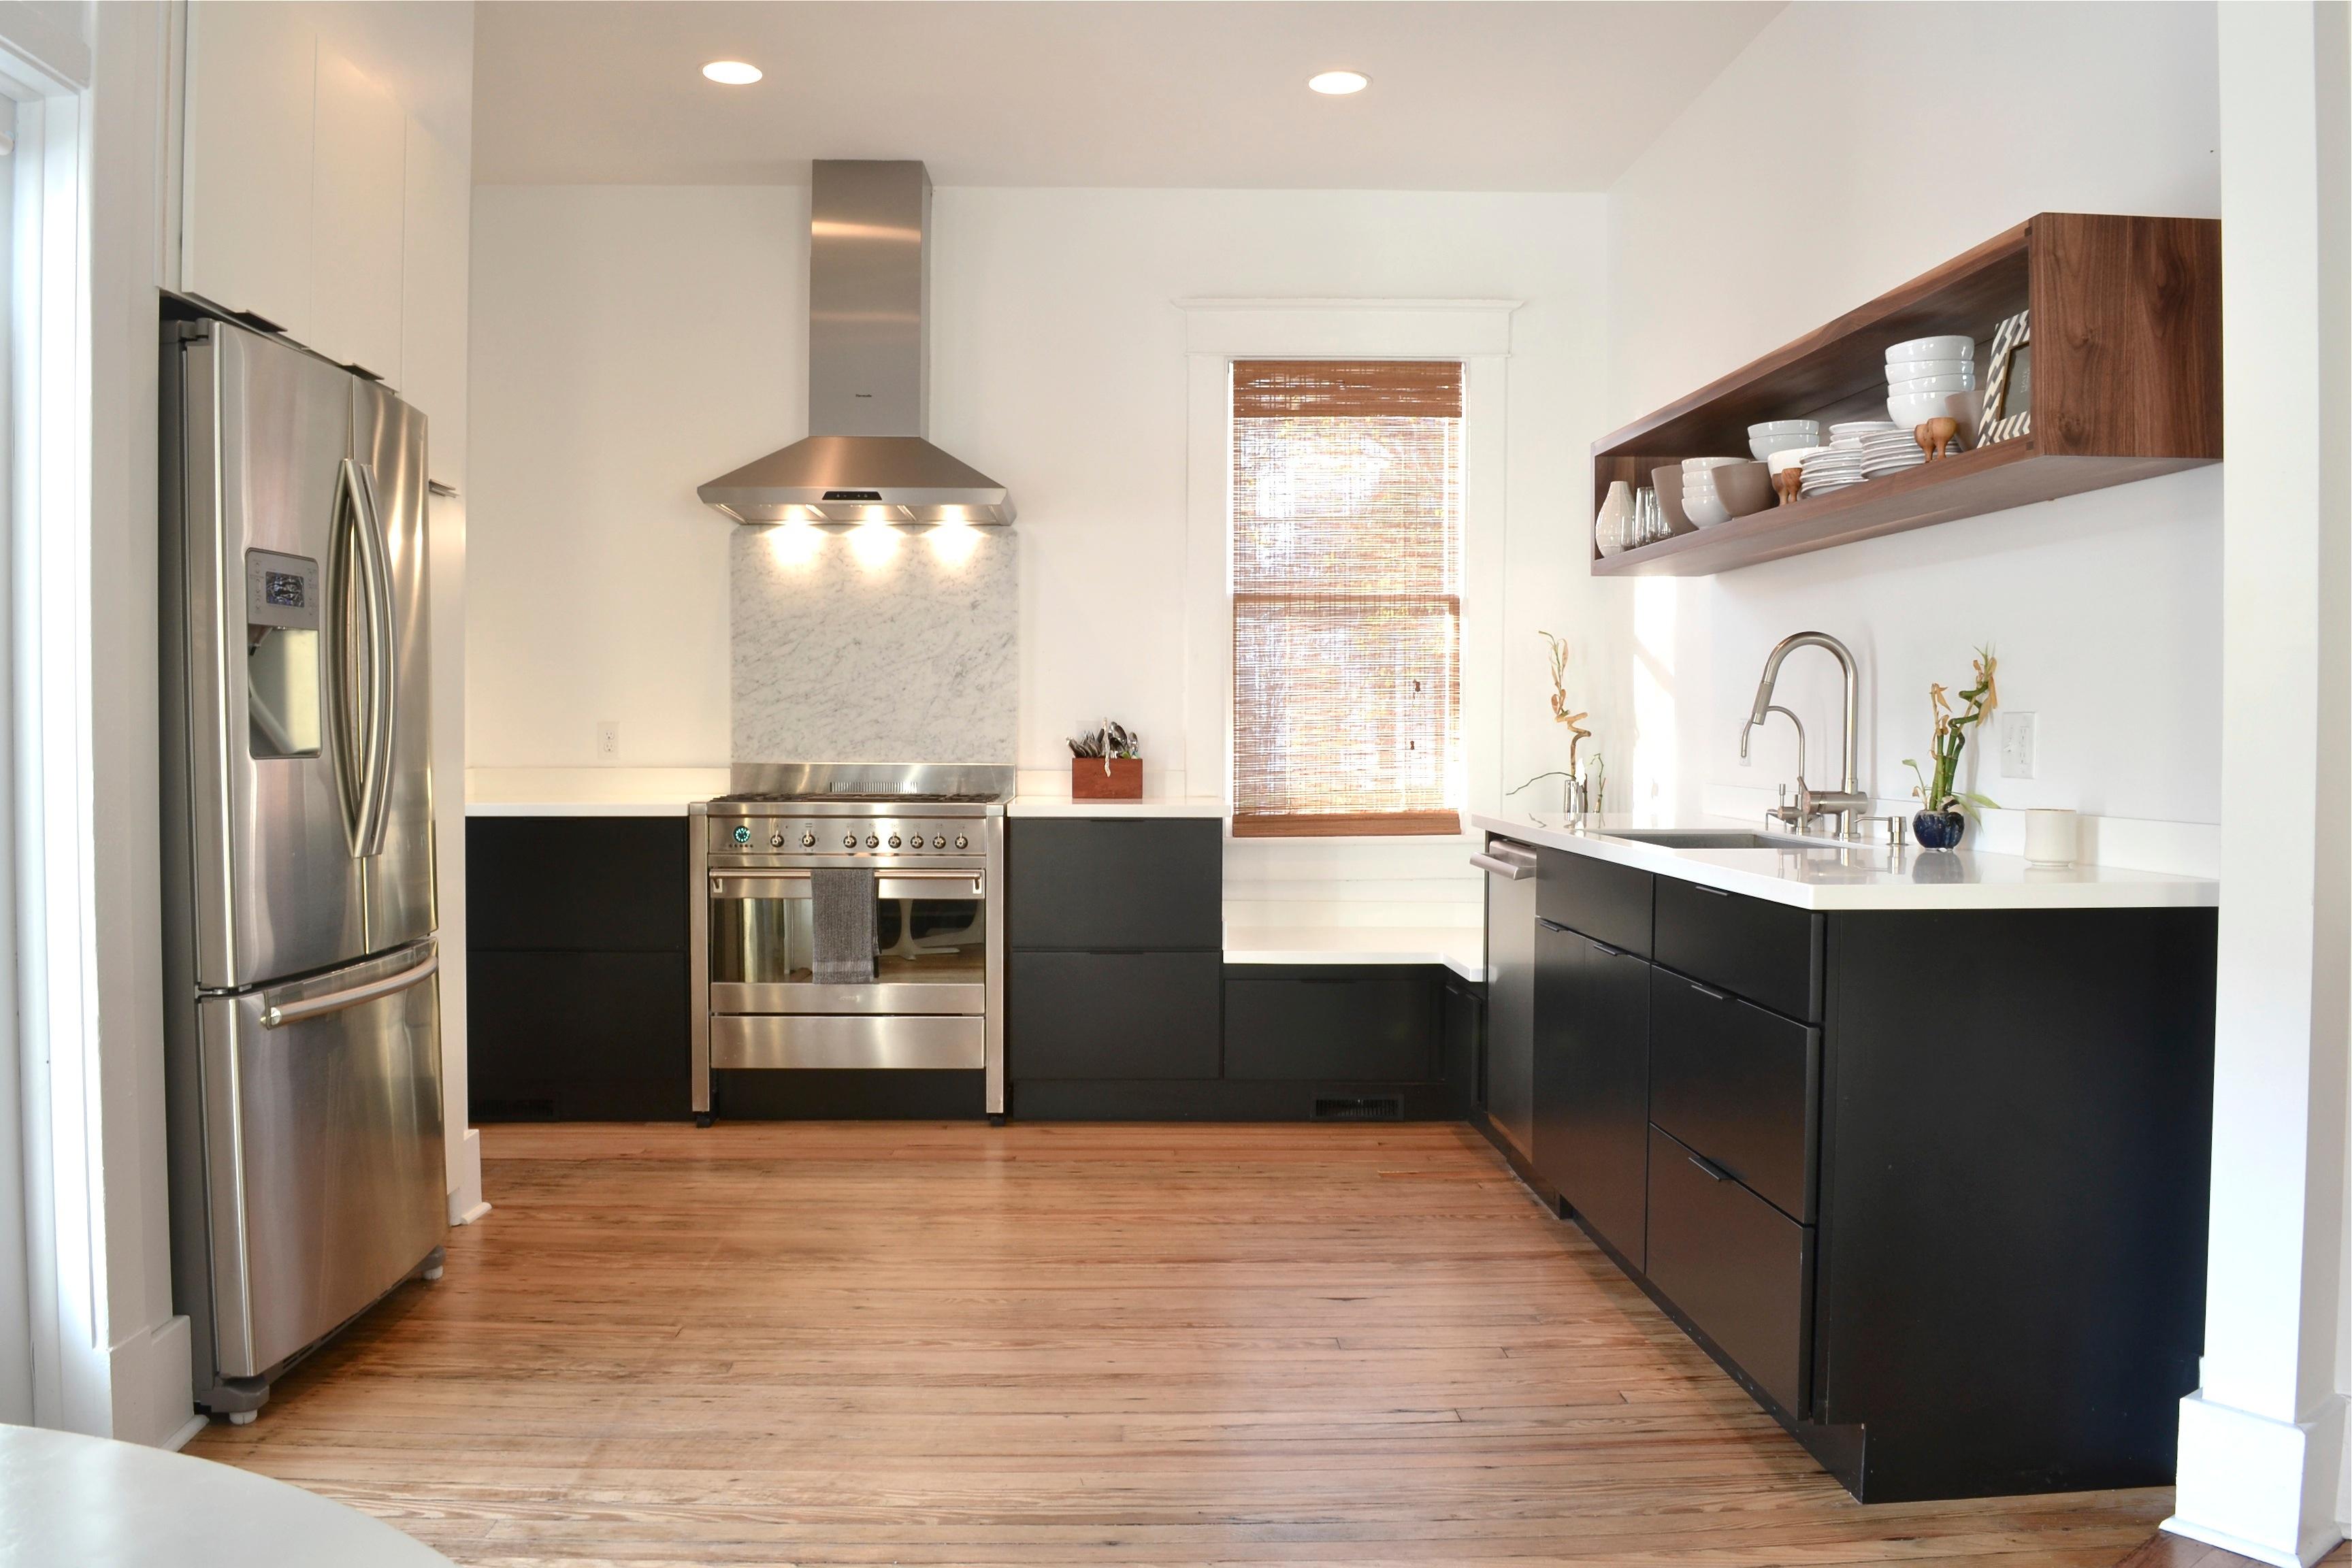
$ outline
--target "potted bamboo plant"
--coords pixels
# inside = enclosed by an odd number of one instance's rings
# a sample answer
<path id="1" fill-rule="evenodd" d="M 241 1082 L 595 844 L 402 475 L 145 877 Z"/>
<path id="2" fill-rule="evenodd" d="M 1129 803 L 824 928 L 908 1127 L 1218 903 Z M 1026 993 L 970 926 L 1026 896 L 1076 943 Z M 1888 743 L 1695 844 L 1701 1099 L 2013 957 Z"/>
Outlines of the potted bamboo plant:
<path id="1" fill-rule="evenodd" d="M 1913 793 L 1924 805 L 1914 819 L 1915 840 L 1925 849 L 1955 849 L 1964 835 L 1969 816 L 1981 808 L 1998 808 L 1997 801 L 1958 787 L 1958 768 L 1969 735 L 1997 706 L 1996 659 L 1988 647 L 1978 649 L 1974 661 L 1975 684 L 1958 694 L 1961 706 L 1956 712 L 1945 686 L 1932 683 L 1929 693 L 1934 726 L 1931 745 L 1932 773 L 1923 774 L 1916 759 L 1904 759 L 1917 781 Z"/>

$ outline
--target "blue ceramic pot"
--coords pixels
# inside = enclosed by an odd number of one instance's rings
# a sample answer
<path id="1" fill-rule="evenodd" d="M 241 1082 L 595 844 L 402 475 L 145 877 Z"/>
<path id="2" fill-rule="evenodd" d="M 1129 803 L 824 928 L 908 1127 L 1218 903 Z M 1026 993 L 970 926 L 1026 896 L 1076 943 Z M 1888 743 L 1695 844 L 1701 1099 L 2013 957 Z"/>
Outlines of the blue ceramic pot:
<path id="1" fill-rule="evenodd" d="M 1922 811 L 1915 815 L 1913 826 L 1915 840 L 1923 849 L 1942 850 L 1956 848 L 1961 841 L 1967 826 L 1966 816 L 1958 811 Z"/>

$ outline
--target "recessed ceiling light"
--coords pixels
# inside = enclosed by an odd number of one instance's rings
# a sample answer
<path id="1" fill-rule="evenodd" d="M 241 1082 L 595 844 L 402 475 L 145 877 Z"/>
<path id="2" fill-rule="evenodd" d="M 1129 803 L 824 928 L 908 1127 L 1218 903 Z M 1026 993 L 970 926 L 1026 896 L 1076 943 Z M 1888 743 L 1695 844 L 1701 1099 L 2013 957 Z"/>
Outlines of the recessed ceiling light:
<path id="1" fill-rule="evenodd" d="M 750 85 L 761 79 L 763 73 L 756 67 L 745 62 L 734 60 L 719 60 L 706 64 L 702 68 L 702 74 L 711 81 L 727 85 Z"/>
<path id="2" fill-rule="evenodd" d="M 1369 85 L 1369 78 L 1360 72 L 1341 69 L 1323 72 L 1310 78 L 1307 84 L 1312 90 L 1325 95 L 1346 95 L 1360 91 Z"/>

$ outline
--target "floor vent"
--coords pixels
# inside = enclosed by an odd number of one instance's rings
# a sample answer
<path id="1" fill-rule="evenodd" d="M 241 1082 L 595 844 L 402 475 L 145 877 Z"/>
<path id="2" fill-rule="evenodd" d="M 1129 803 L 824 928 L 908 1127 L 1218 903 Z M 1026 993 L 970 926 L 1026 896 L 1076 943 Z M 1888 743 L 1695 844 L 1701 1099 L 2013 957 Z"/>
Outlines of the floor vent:
<path id="1" fill-rule="evenodd" d="M 1313 1103 L 1312 1120 L 1319 1121 L 1399 1121 L 1402 1120 L 1402 1100 L 1401 1095 L 1377 1095 L 1365 1097 L 1317 1097 Z"/>

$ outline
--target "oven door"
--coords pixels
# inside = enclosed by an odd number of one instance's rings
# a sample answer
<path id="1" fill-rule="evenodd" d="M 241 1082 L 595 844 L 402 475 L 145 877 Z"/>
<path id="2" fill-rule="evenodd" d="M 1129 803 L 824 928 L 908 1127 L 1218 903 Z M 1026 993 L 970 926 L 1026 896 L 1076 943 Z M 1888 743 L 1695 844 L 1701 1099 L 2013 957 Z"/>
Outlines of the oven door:
<path id="1" fill-rule="evenodd" d="M 982 1015 L 986 1012 L 987 889 L 984 870 L 928 868 L 886 869 L 877 873 L 875 982 L 867 984 L 819 984 L 813 980 L 811 875 L 806 868 L 713 868 L 709 875 L 709 955 L 711 1011 L 717 1015 Z"/>
<path id="2" fill-rule="evenodd" d="M 984 869 L 925 867 L 879 869 L 876 877 L 876 982 L 865 984 L 816 984 L 813 977 L 811 883 L 808 869 L 789 868 L 711 868 L 707 888 L 710 1066 L 724 1068 L 982 1068 L 986 1064 L 989 891 Z"/>

